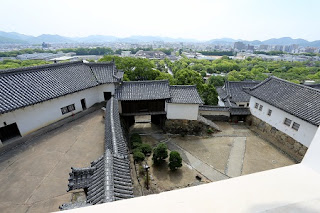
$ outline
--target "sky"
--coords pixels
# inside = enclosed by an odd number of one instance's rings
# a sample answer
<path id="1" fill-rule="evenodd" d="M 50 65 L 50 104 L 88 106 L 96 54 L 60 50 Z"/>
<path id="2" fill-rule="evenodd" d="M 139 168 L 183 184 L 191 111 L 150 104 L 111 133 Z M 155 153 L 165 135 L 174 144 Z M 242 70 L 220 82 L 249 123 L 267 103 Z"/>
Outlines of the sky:
<path id="1" fill-rule="evenodd" d="M 263 40 L 284 37 L 301 38 L 311 41 L 320 40 L 320 0 L 191 0 L 111 0 L 0 0 L 0 31 L 13 32 L 37 36 L 43 34 L 56 34 L 64 36 L 77 37 L 92 35 L 110 35 L 120 37 L 127 37 L 132 35 L 155 36 L 162 36 L 176 38 L 191 38 L 203 41 L 218 38 L 228 38 L 250 40 Z"/>

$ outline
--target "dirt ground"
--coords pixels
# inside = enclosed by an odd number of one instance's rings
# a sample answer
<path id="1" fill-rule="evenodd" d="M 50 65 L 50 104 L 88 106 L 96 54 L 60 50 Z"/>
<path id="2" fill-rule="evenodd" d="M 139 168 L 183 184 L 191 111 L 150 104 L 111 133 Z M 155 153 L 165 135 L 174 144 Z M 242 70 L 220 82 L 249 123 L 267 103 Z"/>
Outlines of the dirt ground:
<path id="1" fill-rule="evenodd" d="M 72 167 L 85 167 L 89 166 L 91 161 L 95 160 L 103 154 L 104 148 L 104 123 L 100 111 L 96 111 L 81 118 L 75 121 L 65 124 L 61 127 L 32 140 L 28 144 L 11 151 L 0 157 L 0 189 L 2 193 L 0 195 L 0 212 L 46 212 L 59 211 L 59 205 L 72 201 L 71 200 L 72 193 L 66 192 L 67 188 L 69 173 Z"/>
<path id="2" fill-rule="evenodd" d="M 142 122 L 134 125 L 131 132 L 141 133 L 143 142 L 155 147 L 158 143 L 163 142 L 178 148 L 178 150 L 183 157 L 183 167 L 172 173 L 168 168 L 167 163 L 159 167 L 154 167 L 150 156 L 146 161 L 150 167 L 151 189 L 146 191 L 144 184 L 145 175 L 143 171 L 139 174 L 139 166 L 136 166 L 137 174 L 140 180 L 140 186 L 137 181 L 134 184 L 137 195 L 142 195 L 141 188 L 143 191 L 144 195 L 186 187 L 194 185 L 214 181 L 218 181 L 214 178 L 209 178 L 205 176 L 202 168 L 207 167 L 196 167 L 195 164 L 199 164 L 199 162 L 213 170 L 219 172 L 227 178 L 232 178 L 227 174 L 228 167 L 232 167 L 230 158 L 236 155 L 236 160 L 242 161 L 236 165 L 240 172 L 237 176 L 273 169 L 294 164 L 296 162 L 268 142 L 264 140 L 254 133 L 243 124 L 232 124 L 225 122 L 216 122 L 222 131 L 211 136 L 202 137 L 200 136 L 188 136 L 182 137 L 179 135 L 168 135 L 164 134 L 153 124 Z M 236 143 L 238 143 L 240 138 L 244 142 L 243 147 L 238 149 L 234 148 Z M 199 182 L 196 178 L 197 175 L 202 177 L 203 182 Z M 141 117 L 140 121 L 144 121 L 149 120 Z M 234 153 L 239 150 L 244 153 Z M 195 162 L 194 159 L 200 160 Z"/>

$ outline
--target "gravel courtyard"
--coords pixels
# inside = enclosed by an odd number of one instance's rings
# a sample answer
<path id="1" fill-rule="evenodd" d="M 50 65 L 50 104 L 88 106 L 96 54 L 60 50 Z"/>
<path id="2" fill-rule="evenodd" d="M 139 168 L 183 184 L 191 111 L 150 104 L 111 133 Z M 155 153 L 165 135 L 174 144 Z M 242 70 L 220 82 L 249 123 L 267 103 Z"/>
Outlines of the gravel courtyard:
<path id="1" fill-rule="evenodd" d="M 148 143 L 153 147 L 160 142 L 166 143 L 169 150 L 175 150 L 179 152 L 183 160 L 183 167 L 175 174 L 166 168 L 158 169 L 151 167 L 151 172 L 152 182 L 154 186 L 154 193 L 185 187 L 191 186 L 196 183 L 196 175 L 203 177 L 204 181 L 203 183 L 217 181 L 248 174 L 277 168 L 294 164 L 295 163 L 292 159 L 269 143 L 261 138 L 249 129 L 243 124 L 232 124 L 225 122 L 216 122 L 222 131 L 211 136 L 202 137 L 198 136 L 187 136 L 183 137 L 178 135 L 168 135 L 164 134 L 153 124 L 143 122 L 141 123 L 136 123 L 132 129 L 132 132 L 140 133 L 144 143 Z M 152 167 L 152 162 L 149 156 L 148 163 Z"/>
<path id="2" fill-rule="evenodd" d="M 53 131 L 47 133 L 40 137 L 31 140 L 28 144 L 11 151 L 0 157 L 0 189 L 2 193 L 0 195 L 0 212 L 46 212 L 59 211 L 59 205 L 71 201 L 71 193 L 66 192 L 67 188 L 69 173 L 72 167 L 87 167 L 91 161 L 95 160 L 103 154 L 104 148 L 104 122 L 100 111 L 98 110 L 74 121 L 66 124 Z"/>

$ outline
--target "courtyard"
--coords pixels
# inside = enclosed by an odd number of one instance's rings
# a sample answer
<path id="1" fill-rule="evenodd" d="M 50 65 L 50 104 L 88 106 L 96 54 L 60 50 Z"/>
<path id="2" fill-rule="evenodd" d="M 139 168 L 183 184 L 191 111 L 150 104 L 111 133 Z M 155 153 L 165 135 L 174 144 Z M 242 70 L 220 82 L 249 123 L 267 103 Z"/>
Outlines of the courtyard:
<path id="1" fill-rule="evenodd" d="M 71 171 L 71 167 L 85 167 L 89 166 L 91 161 L 95 160 L 103 154 L 104 150 L 104 122 L 100 111 L 96 111 L 72 122 L 67 123 L 60 127 L 37 138 L 33 139 L 26 144 L 8 152 L 0 157 L 0 188 L 1 192 L 0 199 L 0 212 L 46 212 L 59 211 L 59 205 L 70 202 L 73 194 L 67 192 L 67 187 L 69 175 Z"/>
<path id="2" fill-rule="evenodd" d="M 104 121 L 99 110 L 62 126 L 39 137 L 31 139 L 28 143 L 6 153 L 0 157 L 0 188 L 2 192 L 0 196 L 0 212 L 46 212 L 57 211 L 60 204 L 70 202 L 73 194 L 67 191 L 68 177 L 72 167 L 89 167 L 90 162 L 100 157 L 104 151 Z M 167 166 L 167 162 L 162 166 L 154 167 L 151 160 L 152 156 L 148 157 L 147 162 L 150 167 L 150 190 L 145 190 L 142 179 L 139 175 L 139 167 L 132 164 L 133 172 L 134 192 L 135 196 L 145 195 L 197 185 L 276 168 L 294 164 L 293 160 L 254 133 L 243 124 L 232 124 L 224 122 L 216 122 L 223 131 L 209 136 L 185 136 L 164 134 L 157 126 L 150 123 L 148 118 L 142 117 L 132 128 L 132 133 L 136 132 L 141 134 L 143 142 L 151 145 L 152 147 L 161 142 L 166 143 L 169 150 L 177 150 L 183 158 L 183 166 L 176 171 L 170 172 Z"/>
<path id="3" fill-rule="evenodd" d="M 244 124 L 232 124 L 225 122 L 214 122 L 221 128 L 221 132 L 208 136 L 186 136 L 163 134 L 159 128 L 151 123 L 138 121 L 132 129 L 132 132 L 141 134 L 143 142 L 149 144 L 153 147 L 160 142 L 166 143 L 169 151 L 178 151 L 183 159 L 183 166 L 178 170 L 173 172 L 169 170 L 167 166 L 168 160 L 160 167 L 154 167 L 152 164 L 152 156 L 148 157 L 146 162 L 150 167 L 150 190 L 146 190 L 142 186 L 143 178 L 139 177 L 140 184 L 135 180 L 135 196 L 152 193 L 157 193 L 170 190 L 187 187 L 210 182 L 217 181 L 239 176 L 291 165 L 296 163 L 292 159 L 268 142 L 261 138 Z M 144 120 L 148 120 L 145 116 Z"/>

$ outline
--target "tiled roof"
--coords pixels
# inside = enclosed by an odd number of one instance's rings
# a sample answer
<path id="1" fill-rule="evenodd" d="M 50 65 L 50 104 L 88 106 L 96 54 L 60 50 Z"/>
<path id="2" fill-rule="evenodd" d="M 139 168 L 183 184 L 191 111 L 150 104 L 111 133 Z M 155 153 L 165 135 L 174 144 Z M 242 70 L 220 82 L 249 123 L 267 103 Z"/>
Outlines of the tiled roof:
<path id="1" fill-rule="evenodd" d="M 315 89 L 305 86 L 289 82 L 279 78 L 275 77 L 269 77 L 269 78 L 252 88 L 244 89 L 247 93 L 265 102 L 286 112 L 293 115 L 314 125 L 319 126 L 320 122 L 320 90 Z"/>
<path id="2" fill-rule="evenodd" d="M 198 93 L 196 86 L 192 85 L 177 85 L 173 86 L 170 86 L 170 93 L 171 97 L 168 101 L 168 102 L 173 103 L 180 103 L 199 104 L 203 104 L 203 102 Z"/>
<path id="3" fill-rule="evenodd" d="M 205 105 L 201 105 L 203 106 L 199 106 L 199 110 L 202 111 L 229 111 L 229 107 L 217 106 Z"/>
<path id="4" fill-rule="evenodd" d="M 24 107 L 35 104 L 69 94 L 93 87 L 103 83 L 119 81 L 114 77 L 112 77 L 114 63 L 104 64 L 100 64 L 96 66 L 92 64 L 88 65 L 80 61 L 81 62 L 76 62 L 58 63 L 46 65 L 22 68 L 5 70 L 0 70 L 0 114 L 15 110 Z"/>
<path id="5" fill-rule="evenodd" d="M 156 81 L 138 81 L 122 82 L 122 84 L 118 87 L 116 91 L 115 96 L 118 100 L 126 101 L 127 100 L 133 101 L 138 100 L 153 100 L 166 99 L 170 98 L 169 85 L 168 81 L 166 80 L 160 80 Z"/>
<path id="6" fill-rule="evenodd" d="M 68 187 L 69 187 L 68 191 L 81 188 L 87 188 L 87 199 L 85 203 L 81 202 L 78 204 L 80 205 L 67 203 L 60 206 L 60 209 L 67 209 L 80 207 L 86 204 L 91 204 L 91 205 L 119 200 L 133 197 L 133 192 L 130 163 L 126 139 L 123 135 L 122 128 L 120 121 L 118 106 L 118 101 L 112 97 L 107 103 L 106 107 L 105 124 L 105 152 L 103 156 L 91 163 L 91 167 L 79 169 L 72 168 L 70 175 Z"/>
<path id="7" fill-rule="evenodd" d="M 250 115 L 251 113 L 249 108 L 245 107 L 230 107 L 230 109 L 229 110 L 231 115 Z"/>
<path id="8" fill-rule="evenodd" d="M 96 78 L 99 83 L 108 83 L 119 82 L 122 77 L 123 77 L 123 72 L 122 74 L 117 72 L 115 65 L 111 62 L 112 63 L 86 63 L 86 65 L 88 65 L 94 74 Z"/>
<path id="9" fill-rule="evenodd" d="M 260 81 L 227 81 L 224 86 L 218 89 L 217 90 L 218 93 L 222 100 L 225 102 L 226 102 L 228 98 L 230 100 L 227 102 L 233 102 L 226 105 L 232 106 L 232 103 L 243 102 L 249 102 L 250 98 L 250 95 L 249 95 L 243 91 L 243 88 L 249 87 L 249 88 L 254 86 L 260 83 Z"/>

